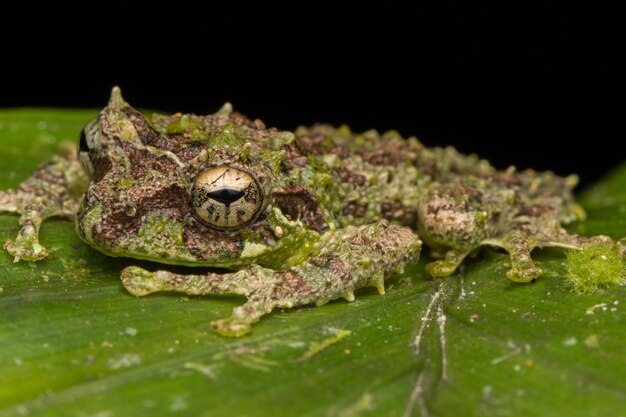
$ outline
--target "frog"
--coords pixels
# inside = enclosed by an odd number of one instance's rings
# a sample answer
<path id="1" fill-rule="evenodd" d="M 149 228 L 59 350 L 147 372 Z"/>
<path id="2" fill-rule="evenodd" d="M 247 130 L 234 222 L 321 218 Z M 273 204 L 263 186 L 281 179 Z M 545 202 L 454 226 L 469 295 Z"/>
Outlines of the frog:
<path id="1" fill-rule="evenodd" d="M 247 299 L 228 316 L 210 323 L 219 335 L 237 337 L 250 333 L 253 324 L 275 309 L 322 305 L 340 298 L 353 302 L 356 291 L 371 286 L 384 295 L 385 281 L 417 261 L 423 246 L 427 246 L 434 260 L 424 267 L 432 277 L 450 277 L 466 259 L 486 246 L 507 251 L 511 265 L 505 277 L 517 283 L 532 283 L 543 273 L 530 256 L 535 247 L 555 246 L 576 249 L 595 242 L 611 242 L 609 237 L 568 234 L 562 226 L 585 215 L 571 194 L 579 178 L 532 170 L 498 169 L 474 154 L 465 155 L 450 147 L 427 147 L 414 137 L 404 139 L 397 131 L 353 133 L 348 127 L 319 124 L 284 132 L 234 111 L 228 102 L 213 115 L 143 113 L 125 102 L 119 87 L 114 87 L 106 107 L 83 128 L 75 149 L 68 148 L 41 166 L 16 189 L 0 192 L 0 211 L 20 213 L 18 235 L 3 246 L 16 261 L 39 261 L 50 253 L 39 241 L 39 229 L 45 219 L 57 216 L 74 219 L 77 234 L 87 244 L 106 255 L 148 261 L 123 268 L 120 279 L 127 292 L 137 297 L 163 291 L 194 295 L 237 294 Z"/>

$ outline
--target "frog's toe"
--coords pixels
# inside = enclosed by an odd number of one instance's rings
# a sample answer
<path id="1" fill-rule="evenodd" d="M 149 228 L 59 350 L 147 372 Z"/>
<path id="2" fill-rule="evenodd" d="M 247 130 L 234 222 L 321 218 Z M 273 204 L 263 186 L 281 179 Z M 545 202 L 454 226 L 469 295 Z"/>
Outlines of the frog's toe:
<path id="1" fill-rule="evenodd" d="M 32 261 L 37 261 L 46 258 L 49 254 L 47 249 L 37 241 L 29 239 L 26 239 L 18 237 L 15 241 L 9 240 L 4 244 L 4 248 L 14 257 L 14 262 L 17 262 L 21 260 Z"/>
<path id="2" fill-rule="evenodd" d="M 532 265 L 527 267 L 514 267 L 507 271 L 506 276 L 511 280 L 515 282 L 524 283 L 533 282 L 544 272 L 541 268 L 535 265 Z"/>
<path id="3" fill-rule="evenodd" d="M 457 265 L 444 260 L 439 260 L 430 263 L 426 265 L 426 270 L 431 276 L 436 277 L 447 277 L 453 274 L 457 267 Z"/>
<path id="4" fill-rule="evenodd" d="M 534 247 L 539 246 L 538 241 L 529 239 L 526 234 L 518 230 L 516 230 L 501 238 L 487 240 L 482 243 L 500 247 L 508 252 L 511 264 L 511 268 L 506 272 L 506 277 L 512 281 L 522 283 L 534 282 L 543 272 L 541 268 L 535 265 L 531 256 L 531 251 Z"/>
<path id="5" fill-rule="evenodd" d="M 162 288 L 161 282 L 156 278 L 158 278 L 157 274 L 135 266 L 131 266 L 124 269 L 121 274 L 121 279 L 126 290 L 130 293 L 136 296 L 143 296 L 161 290 Z"/>
<path id="6" fill-rule="evenodd" d="M 248 323 L 240 321 L 233 317 L 228 318 L 214 321 L 211 324 L 212 328 L 219 334 L 222 336 L 231 337 L 239 337 L 243 336 L 247 334 L 251 331 L 251 325 Z"/>
<path id="7" fill-rule="evenodd" d="M 436 261 L 429 263 L 426 267 L 426 271 L 431 275 L 435 277 L 447 277 L 453 274 L 458 268 L 470 251 L 449 250 L 446 254 L 444 259 Z"/>

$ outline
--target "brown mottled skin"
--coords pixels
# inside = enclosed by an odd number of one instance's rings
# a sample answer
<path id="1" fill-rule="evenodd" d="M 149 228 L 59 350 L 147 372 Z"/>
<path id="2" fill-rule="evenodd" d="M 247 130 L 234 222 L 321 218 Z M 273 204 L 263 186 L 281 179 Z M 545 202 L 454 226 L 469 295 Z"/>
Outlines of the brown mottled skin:
<path id="1" fill-rule="evenodd" d="M 252 323 L 275 308 L 325 302 L 339 297 L 354 300 L 354 290 L 371 285 L 384 292 L 383 280 L 419 257 L 422 238 L 439 259 L 426 267 L 433 276 L 450 276 L 467 255 L 483 245 L 500 246 L 510 253 L 512 267 L 506 276 L 517 282 L 530 282 L 542 274 L 529 255 L 534 247 L 551 245 L 579 247 L 590 241 L 607 241 L 606 237 L 585 238 L 566 234 L 560 225 L 583 215 L 570 194 L 577 180 L 534 171 L 496 170 L 487 162 L 472 155 L 463 155 L 450 148 L 427 148 L 414 138 L 406 140 L 394 132 L 353 134 L 348 128 L 320 125 L 284 133 L 232 111 L 229 104 L 213 115 L 153 115 L 150 119 L 124 102 L 117 87 L 99 117 L 87 124 L 80 138 L 78 157 L 68 153 L 41 167 L 17 189 L 0 193 L 0 210 L 19 212 L 21 229 L 16 240 L 4 245 L 16 259 L 37 260 L 48 255 L 37 239 L 40 222 L 51 216 L 76 216 L 76 229 L 83 240 L 105 254 L 150 260 L 164 264 L 223 267 L 235 272 L 182 275 L 163 270 L 152 272 L 130 266 L 121 273 L 127 291 L 139 296 L 166 289 L 194 294 L 237 293 L 248 297 L 248 303 L 234 310 L 232 317 L 212 323 L 222 335 L 239 336 L 248 332 Z"/>

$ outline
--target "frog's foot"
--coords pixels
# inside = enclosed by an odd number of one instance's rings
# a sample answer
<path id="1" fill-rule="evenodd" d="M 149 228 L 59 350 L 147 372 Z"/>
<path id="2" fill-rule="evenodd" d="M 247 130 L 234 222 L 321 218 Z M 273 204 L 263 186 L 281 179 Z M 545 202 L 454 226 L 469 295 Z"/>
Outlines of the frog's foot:
<path id="1" fill-rule="evenodd" d="M 8 251 L 14 258 L 14 262 L 17 262 L 21 260 L 32 261 L 37 261 L 43 259 L 48 256 L 49 252 L 45 247 L 40 244 L 36 238 L 25 237 L 21 234 L 19 234 L 15 241 L 8 239 L 4 245 L 4 249 Z"/>
<path id="2" fill-rule="evenodd" d="M 48 251 L 38 242 L 38 232 L 42 217 L 38 208 L 43 208 L 43 205 L 33 196 L 20 190 L 8 190 L 0 192 L 0 211 L 21 213 L 20 224 L 21 228 L 15 240 L 7 240 L 3 247 L 13 256 L 16 263 L 20 260 L 35 261 L 40 260 L 48 256 Z"/>
<path id="3" fill-rule="evenodd" d="M 249 299 L 245 304 L 234 309 L 231 317 L 211 322 L 214 331 L 224 336 L 239 337 L 250 332 L 252 324 L 256 322 L 264 315 L 270 313 L 274 307 L 284 307 L 289 308 L 310 301 L 310 289 L 301 271 L 294 268 L 278 272 L 255 265 L 237 272 L 221 274 L 211 273 L 204 275 L 182 275 L 164 271 L 150 272 L 138 267 L 129 267 L 123 270 L 121 278 L 126 289 L 133 295 L 141 296 L 160 291 L 171 291 L 182 292 L 193 295 L 216 294 L 240 294 L 245 296 Z"/>
<path id="4" fill-rule="evenodd" d="M 538 242 L 527 238 L 521 231 L 515 231 L 501 238 L 497 238 L 487 239 L 481 243 L 485 245 L 496 246 L 501 248 L 508 252 L 511 264 L 511 268 L 506 273 L 507 278 L 515 282 L 522 283 L 534 282 L 544 272 L 541 268 L 535 265 L 531 257 L 530 253 L 534 247 L 539 246 Z"/>
<path id="5" fill-rule="evenodd" d="M 490 239 L 486 240 L 481 244 L 501 247 L 509 253 L 511 264 L 511 268 L 507 271 L 506 276 L 513 281 L 523 283 L 533 282 L 542 274 L 542 270 L 533 263 L 530 253 L 532 247 L 524 237 L 517 234 L 502 239 Z M 426 271 L 431 275 L 435 277 L 445 277 L 449 276 L 455 272 L 466 257 L 474 251 L 466 251 L 450 250 L 446 254 L 444 259 L 429 263 L 426 267 Z"/>
<path id="6" fill-rule="evenodd" d="M 182 292 L 192 295 L 217 294 L 239 294 L 248 296 L 249 300 L 258 298 L 258 294 L 253 298 L 253 285 L 260 285 L 260 289 L 268 286 L 260 284 L 271 278 L 276 272 L 257 266 L 253 266 L 245 270 L 226 274 L 210 273 L 203 275 L 183 275 L 161 270 L 153 272 L 134 266 L 125 268 L 122 272 L 121 277 L 124 286 L 129 293 L 138 296 L 144 296 L 155 292 L 168 291 Z M 246 311 L 241 311 L 242 306 L 235 309 L 231 318 L 213 322 L 214 329 L 222 335 L 238 337 L 250 332 L 251 324 L 261 316 L 272 310 L 262 309 L 257 304 L 247 308 Z"/>
<path id="7" fill-rule="evenodd" d="M 124 270 L 121 277 L 125 288 L 132 294 L 140 296 L 159 291 L 176 291 L 194 295 L 207 294 L 239 294 L 247 297 L 247 303 L 234 309 L 231 317 L 215 321 L 211 324 L 215 331 L 224 336 L 239 337 L 249 332 L 252 324 L 276 308 L 287 308 L 314 303 L 319 306 L 330 300 L 344 298 L 349 301 L 354 300 L 354 291 L 360 288 L 372 286 L 384 293 L 383 280 L 409 263 L 418 259 L 422 241 L 409 229 L 383 221 L 360 227 L 349 227 L 335 232 L 318 255 L 299 265 L 279 271 L 253 265 L 236 272 L 219 274 L 211 273 L 204 275 L 183 275 L 165 271 L 150 272 L 137 267 L 129 267 Z"/>
<path id="8" fill-rule="evenodd" d="M 446 253 L 444 259 L 432 262 L 426 265 L 426 271 L 431 275 L 435 277 L 447 277 L 453 274 L 471 251 L 465 251 L 451 250 Z"/>
<path id="9" fill-rule="evenodd" d="M 39 242 L 39 230 L 42 223 L 48 218 L 54 216 L 73 217 L 78 209 L 80 199 L 79 195 L 86 184 L 86 179 L 81 167 L 76 159 L 75 152 L 56 157 L 41 166 L 25 181 L 15 190 L 0 191 L 0 212 L 11 212 L 20 214 L 19 224 L 20 229 L 15 240 L 8 240 L 3 247 L 13 256 L 16 262 L 20 260 L 35 261 L 40 260 L 48 256 L 48 251 Z"/>
<path id="10" fill-rule="evenodd" d="M 48 256 L 48 252 L 44 246 L 39 243 L 39 229 L 44 219 L 52 215 L 60 214 L 55 209 L 56 203 L 39 198 L 35 198 L 23 207 L 19 221 L 20 229 L 15 240 L 10 240 L 5 243 L 4 248 L 13 256 L 16 263 L 21 260 L 32 261 L 38 261 Z"/>
<path id="11" fill-rule="evenodd" d="M 131 266 L 124 269 L 121 274 L 121 279 L 128 292 L 136 296 L 143 296 L 160 291 L 166 291 L 168 288 L 168 279 L 166 271 L 161 271 L 151 272 L 136 266 Z"/>
<path id="12" fill-rule="evenodd" d="M 511 264 L 511 269 L 507 272 L 506 276 L 513 281 L 522 283 L 533 282 L 542 274 L 542 269 L 535 265 L 531 257 L 531 251 L 536 247 L 560 247 L 570 249 L 580 249 L 588 245 L 597 244 L 615 244 L 622 257 L 626 258 L 626 241 L 622 241 L 614 242 L 611 238 L 601 235 L 588 237 L 574 234 L 568 234 L 564 231 L 556 228 L 553 233 L 544 233 L 528 236 L 519 229 L 499 239 L 486 239 L 483 244 L 501 247 L 509 253 Z"/>
<path id="13" fill-rule="evenodd" d="M 228 318 L 213 321 L 211 324 L 212 328 L 219 334 L 223 336 L 230 337 L 239 337 L 243 336 L 247 334 L 251 331 L 251 324 L 244 321 L 243 322 L 238 320 L 233 316 Z"/>
<path id="14" fill-rule="evenodd" d="M 507 278 L 515 282 L 524 283 L 533 282 L 543 273 L 542 269 L 534 264 L 530 253 L 537 244 L 532 242 L 525 236 L 521 232 L 515 231 L 502 240 L 502 246 L 509 254 L 511 264 L 511 268 L 506 274 Z"/>

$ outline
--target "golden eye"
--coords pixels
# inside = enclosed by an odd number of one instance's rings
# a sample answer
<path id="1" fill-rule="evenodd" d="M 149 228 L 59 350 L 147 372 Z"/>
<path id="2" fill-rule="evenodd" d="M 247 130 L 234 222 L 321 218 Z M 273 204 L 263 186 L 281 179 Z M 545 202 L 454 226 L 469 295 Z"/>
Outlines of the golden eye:
<path id="1" fill-rule="evenodd" d="M 208 169 L 200 173 L 196 179 L 192 191 L 192 205 L 196 218 L 204 224 L 210 227 L 226 230 L 240 228 L 252 222 L 260 211 L 263 198 L 260 188 L 254 178 L 248 172 L 227 166 L 221 166 Z"/>
<path id="2" fill-rule="evenodd" d="M 90 156 L 91 151 L 96 150 L 99 146 L 99 137 L 100 133 L 99 130 L 100 126 L 98 118 L 91 121 L 84 127 L 79 136 L 78 147 L 78 159 L 86 173 L 90 176 L 92 176 L 94 172 L 94 168 Z"/>

